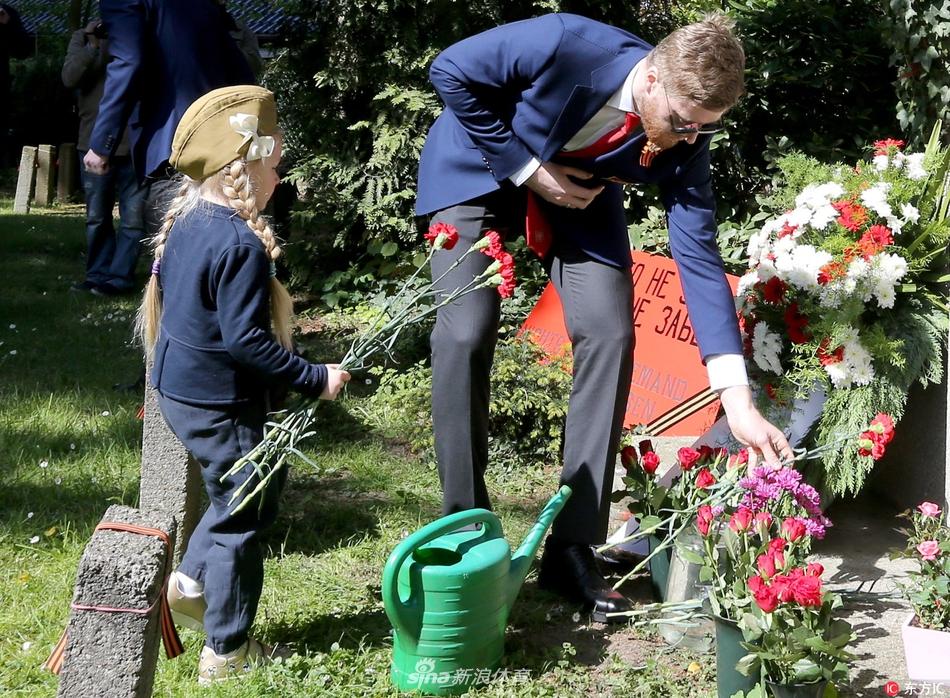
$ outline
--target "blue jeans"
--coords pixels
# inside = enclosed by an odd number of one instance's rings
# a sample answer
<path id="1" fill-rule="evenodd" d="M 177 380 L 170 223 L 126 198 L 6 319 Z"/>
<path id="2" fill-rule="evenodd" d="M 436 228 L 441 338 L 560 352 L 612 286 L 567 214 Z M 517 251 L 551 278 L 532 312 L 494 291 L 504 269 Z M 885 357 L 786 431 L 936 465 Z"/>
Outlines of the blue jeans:
<path id="1" fill-rule="evenodd" d="M 139 184 L 130 157 L 111 157 L 109 171 L 102 176 L 83 170 L 82 180 L 85 193 L 87 213 L 86 218 L 87 252 L 86 281 L 97 285 L 107 283 L 119 289 L 127 290 L 133 288 L 135 269 L 145 232 L 144 217 L 146 188 Z M 118 233 L 114 230 L 112 212 L 117 197 L 119 202 L 120 222 Z M 80 159 L 85 155 L 85 151 L 80 151 Z"/>
<path id="2" fill-rule="evenodd" d="M 233 651 L 245 642 L 257 611 L 262 589 L 264 568 L 261 534 L 276 519 L 279 497 L 287 477 L 287 466 L 274 476 L 262 493 L 238 514 L 230 514 L 234 507 L 229 505 L 231 494 L 247 480 L 253 479 L 244 493 L 252 491 L 258 478 L 251 464 L 222 483 L 220 478 L 236 461 L 262 441 L 267 412 L 266 405 L 260 400 L 241 405 L 216 407 L 189 405 L 158 394 L 158 403 L 162 414 L 171 429 L 200 464 L 202 477 L 210 501 L 209 506 L 193 532 L 179 568 L 182 573 L 203 583 L 207 607 L 204 618 L 207 645 L 220 655 Z"/>

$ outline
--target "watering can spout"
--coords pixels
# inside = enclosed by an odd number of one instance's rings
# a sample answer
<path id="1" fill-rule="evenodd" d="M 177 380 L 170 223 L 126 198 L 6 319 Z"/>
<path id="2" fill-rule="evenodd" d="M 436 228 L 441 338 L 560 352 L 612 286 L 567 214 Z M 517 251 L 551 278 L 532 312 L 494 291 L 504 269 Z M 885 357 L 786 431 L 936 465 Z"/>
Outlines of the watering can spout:
<path id="1" fill-rule="evenodd" d="M 572 492 L 571 488 L 566 485 L 562 485 L 558 492 L 551 498 L 542 511 L 537 520 L 518 549 L 513 553 L 509 574 L 509 595 L 508 602 L 509 608 L 519 592 L 533 560 L 547 532 L 557 515 L 564 507 Z"/>

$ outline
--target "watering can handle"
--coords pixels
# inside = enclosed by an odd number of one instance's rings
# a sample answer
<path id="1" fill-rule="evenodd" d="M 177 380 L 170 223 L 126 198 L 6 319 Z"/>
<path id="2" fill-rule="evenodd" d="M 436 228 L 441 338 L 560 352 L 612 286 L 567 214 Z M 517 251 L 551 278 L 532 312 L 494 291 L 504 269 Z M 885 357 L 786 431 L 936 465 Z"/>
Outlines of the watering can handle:
<path id="1" fill-rule="evenodd" d="M 400 542 L 390 555 L 384 568 L 382 582 L 382 593 L 385 609 L 390 619 L 399 631 L 408 634 L 410 631 L 404 615 L 406 604 L 400 601 L 398 594 L 398 574 L 406 560 L 417 549 L 441 536 L 466 526 L 482 522 L 484 527 L 483 534 L 491 538 L 497 538 L 503 535 L 501 522 L 493 512 L 485 509 L 472 509 L 448 515 L 426 525 Z"/>

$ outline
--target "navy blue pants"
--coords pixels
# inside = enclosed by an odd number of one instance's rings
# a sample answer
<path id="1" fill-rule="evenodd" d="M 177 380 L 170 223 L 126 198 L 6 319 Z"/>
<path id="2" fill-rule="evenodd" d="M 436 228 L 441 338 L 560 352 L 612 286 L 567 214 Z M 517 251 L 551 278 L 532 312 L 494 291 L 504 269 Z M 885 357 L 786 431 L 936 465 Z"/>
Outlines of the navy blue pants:
<path id="1" fill-rule="evenodd" d="M 99 175 L 83 170 L 82 177 L 87 209 L 86 222 L 87 250 L 86 281 L 96 284 L 109 283 L 117 288 L 125 290 L 133 287 L 135 270 L 145 232 L 145 200 L 147 188 L 140 186 L 130 156 L 110 158 L 110 168 L 105 174 Z M 118 198 L 120 218 L 119 231 L 115 231 L 113 223 L 113 208 Z M 80 160 L 86 151 L 79 151 Z"/>
<path id="2" fill-rule="evenodd" d="M 278 500 L 288 475 L 286 466 L 275 476 L 262 494 L 237 515 L 231 515 L 228 503 L 233 492 L 250 477 L 253 481 L 244 492 L 252 491 L 258 478 L 252 466 L 248 465 L 237 475 L 220 482 L 220 478 L 236 461 L 261 441 L 267 412 L 265 401 L 261 400 L 241 405 L 216 407 L 190 405 L 159 395 L 158 402 L 161 411 L 171 429 L 199 463 L 210 503 L 189 541 L 179 572 L 203 583 L 207 607 L 204 623 L 207 636 L 206 645 L 219 654 L 231 652 L 246 641 L 257 610 L 263 583 L 263 552 L 260 540 L 261 534 L 276 519 Z"/>

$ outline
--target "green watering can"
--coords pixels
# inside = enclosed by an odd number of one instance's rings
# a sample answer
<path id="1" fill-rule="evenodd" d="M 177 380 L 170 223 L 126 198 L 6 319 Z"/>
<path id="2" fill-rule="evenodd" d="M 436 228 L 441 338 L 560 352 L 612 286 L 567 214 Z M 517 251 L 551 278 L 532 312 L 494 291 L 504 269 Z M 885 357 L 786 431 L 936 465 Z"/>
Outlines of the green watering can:
<path id="1" fill-rule="evenodd" d="M 545 534 L 571 494 L 571 488 L 565 485 L 547 504 L 521 546 L 512 554 L 496 515 L 483 508 L 454 513 L 430 523 L 403 540 L 393 551 L 383 569 L 382 594 L 386 612 L 394 628 L 391 678 L 394 685 L 403 691 L 418 691 L 432 695 L 459 695 L 478 683 L 484 683 L 501 662 L 508 615 Z M 481 530 L 457 531 L 463 527 L 481 523 Z"/>

